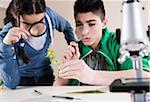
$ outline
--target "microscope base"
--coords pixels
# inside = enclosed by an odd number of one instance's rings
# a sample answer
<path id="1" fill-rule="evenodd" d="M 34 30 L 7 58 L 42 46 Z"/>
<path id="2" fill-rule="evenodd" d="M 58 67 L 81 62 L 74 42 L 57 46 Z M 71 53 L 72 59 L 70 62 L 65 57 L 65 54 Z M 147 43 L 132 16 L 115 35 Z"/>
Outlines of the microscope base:
<path id="1" fill-rule="evenodd" d="M 131 78 L 133 79 L 116 79 L 110 86 L 110 91 L 113 92 L 130 92 L 131 94 L 131 96 L 132 102 L 147 102 L 146 96 L 146 92 L 150 92 L 150 79 L 146 78 L 147 79 L 135 79 Z"/>
<path id="2" fill-rule="evenodd" d="M 144 79 L 143 77 L 142 81 L 137 81 L 137 79 L 129 78 L 131 79 L 116 79 L 110 86 L 110 91 L 113 92 L 129 92 L 133 91 L 137 93 L 139 93 L 143 92 L 143 90 L 146 92 L 150 92 L 150 79 L 146 78 Z"/>

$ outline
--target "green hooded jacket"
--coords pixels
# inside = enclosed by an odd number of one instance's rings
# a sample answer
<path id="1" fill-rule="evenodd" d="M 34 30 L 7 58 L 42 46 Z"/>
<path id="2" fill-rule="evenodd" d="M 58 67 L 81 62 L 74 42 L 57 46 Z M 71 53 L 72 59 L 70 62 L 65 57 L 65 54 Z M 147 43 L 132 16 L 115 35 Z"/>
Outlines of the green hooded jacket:
<path id="1" fill-rule="evenodd" d="M 120 55 L 119 51 L 120 45 L 118 40 L 117 42 L 117 36 L 120 36 L 115 34 L 117 33 L 115 33 L 109 32 L 108 28 L 106 28 L 104 32 L 101 40 L 99 44 L 100 44 L 100 46 L 96 53 L 99 54 L 101 54 L 104 58 L 106 62 L 108 67 L 108 71 L 114 71 L 125 70 L 132 69 L 132 60 L 129 58 L 124 62 L 122 64 L 118 63 L 117 59 L 118 59 Z M 83 59 L 87 64 L 86 60 L 88 55 L 89 55 L 94 51 L 91 48 L 85 45 L 81 42 L 79 43 L 80 55 L 81 53 L 80 59 Z M 143 69 L 150 72 L 150 53 L 149 56 L 145 58 L 142 59 L 143 65 Z M 78 85 L 79 83 L 79 81 L 74 79 L 70 79 L 68 84 L 71 85 Z"/>

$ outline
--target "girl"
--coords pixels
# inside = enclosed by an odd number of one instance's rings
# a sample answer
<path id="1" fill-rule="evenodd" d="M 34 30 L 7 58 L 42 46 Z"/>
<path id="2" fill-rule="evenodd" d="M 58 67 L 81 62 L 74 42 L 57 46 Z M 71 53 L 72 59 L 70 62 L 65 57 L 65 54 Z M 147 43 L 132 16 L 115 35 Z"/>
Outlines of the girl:
<path id="1" fill-rule="evenodd" d="M 72 41 L 74 41 L 74 37 L 73 30 L 69 23 L 61 16 L 51 9 L 47 7 L 46 8 L 45 1 L 43 0 L 12 0 L 6 12 L 6 16 L 4 20 L 5 25 L 0 33 L 0 73 L 2 80 L 7 87 L 10 88 L 14 89 L 15 88 L 19 85 L 52 85 L 54 80 L 53 70 L 52 69 L 50 65 L 50 62 L 48 57 L 46 57 L 49 46 L 53 40 L 53 33 L 54 29 L 64 33 L 65 39 L 66 39 L 68 43 Z"/>

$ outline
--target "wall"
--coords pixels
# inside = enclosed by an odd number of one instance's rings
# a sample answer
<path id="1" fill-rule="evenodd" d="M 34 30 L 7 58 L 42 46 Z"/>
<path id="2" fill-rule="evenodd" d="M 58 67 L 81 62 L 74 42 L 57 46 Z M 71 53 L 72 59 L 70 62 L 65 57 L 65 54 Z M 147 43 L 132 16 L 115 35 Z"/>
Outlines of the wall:
<path id="1" fill-rule="evenodd" d="M 5 8 L 1 8 L 0 6 L 0 29 L 3 25 L 3 20 L 5 16 Z"/>

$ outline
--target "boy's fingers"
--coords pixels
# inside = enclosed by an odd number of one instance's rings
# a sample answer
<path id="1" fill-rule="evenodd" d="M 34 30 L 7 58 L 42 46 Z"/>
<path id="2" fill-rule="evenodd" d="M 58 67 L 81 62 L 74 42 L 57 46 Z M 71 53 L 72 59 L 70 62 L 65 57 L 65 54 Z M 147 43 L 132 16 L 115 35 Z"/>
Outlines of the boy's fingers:
<path id="1" fill-rule="evenodd" d="M 78 46 L 78 43 L 74 42 L 71 42 L 70 45 L 76 47 Z"/>
<path id="2" fill-rule="evenodd" d="M 66 67 L 64 68 L 59 70 L 59 74 L 62 74 L 71 72 L 72 71 L 77 72 L 81 69 L 79 67 L 75 67 L 71 66 L 72 67 L 68 66 L 70 67 Z"/>
<path id="3" fill-rule="evenodd" d="M 72 53 L 68 50 L 66 50 L 63 55 L 63 57 L 68 59 L 69 57 L 69 60 L 72 56 Z"/>
<path id="4" fill-rule="evenodd" d="M 74 52 L 77 57 L 80 57 L 79 46 L 78 48 L 78 43 L 72 42 L 69 44 L 74 48 L 75 52 Z"/>
<path id="5" fill-rule="evenodd" d="M 78 73 L 75 71 L 69 71 L 71 72 L 62 73 L 64 74 L 59 74 L 59 76 L 63 78 L 73 76 L 78 76 L 76 74 Z"/>
<path id="6" fill-rule="evenodd" d="M 74 64 L 77 64 L 81 62 L 80 60 L 72 60 L 74 61 L 69 61 L 61 65 L 60 64 L 60 68 L 62 68 L 70 66 Z"/>
<path id="7" fill-rule="evenodd" d="M 75 48 L 73 46 L 69 46 L 68 49 L 69 51 L 70 49 L 71 53 L 74 53 L 75 52 Z"/>

